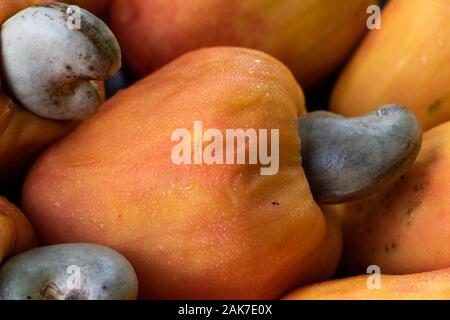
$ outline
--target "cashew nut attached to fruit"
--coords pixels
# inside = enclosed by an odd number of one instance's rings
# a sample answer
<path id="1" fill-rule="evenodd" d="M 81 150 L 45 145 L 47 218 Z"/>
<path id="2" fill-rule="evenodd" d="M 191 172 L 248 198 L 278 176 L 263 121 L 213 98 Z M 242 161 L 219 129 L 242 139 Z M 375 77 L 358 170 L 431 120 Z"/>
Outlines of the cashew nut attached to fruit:
<path id="1" fill-rule="evenodd" d="M 422 130 L 415 116 L 405 108 L 395 105 L 387 105 L 375 111 L 360 117 L 347 118 L 325 111 L 312 112 L 299 120 L 302 150 L 303 167 L 316 201 L 322 204 L 331 204 L 357 200 L 372 195 L 400 177 L 415 160 L 421 147 L 422 137 Z"/>
<path id="2" fill-rule="evenodd" d="M 121 54 L 119 45 L 114 35 L 102 21 L 87 11 L 80 9 L 79 28 L 69 26 L 68 5 L 59 3 L 52 3 L 30 7 L 18 13 L 3 24 L 1 32 L 1 54 L 3 69 L 3 83 L 9 90 L 12 96 L 25 108 L 42 117 L 58 120 L 78 120 L 86 118 L 95 113 L 101 103 L 101 95 L 96 81 L 103 81 L 113 76 L 119 69 L 121 65 Z"/>

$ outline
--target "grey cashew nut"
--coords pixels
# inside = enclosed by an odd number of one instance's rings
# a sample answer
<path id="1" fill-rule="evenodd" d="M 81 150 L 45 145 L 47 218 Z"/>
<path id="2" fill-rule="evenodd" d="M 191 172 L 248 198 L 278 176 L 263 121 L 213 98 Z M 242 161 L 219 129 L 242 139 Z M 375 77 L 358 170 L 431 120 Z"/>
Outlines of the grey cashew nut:
<path id="1" fill-rule="evenodd" d="M 137 298 L 138 290 L 137 276 L 131 264 L 122 256 L 114 250 L 99 245 L 89 244 L 64 244 L 34 249 L 16 256 L 7 261 L 0 269 L 0 300 L 133 300 Z"/>
<path id="2" fill-rule="evenodd" d="M 412 165 L 420 150 L 422 139 L 422 130 L 415 116 L 405 108 L 395 105 L 388 105 L 361 117 L 345 118 L 332 113 L 320 111 L 311 113 L 300 119 L 299 124 L 302 146 L 302 164 L 316 202 L 323 204 L 336 204 L 361 199 L 374 194 L 397 179 Z"/>
<path id="3" fill-rule="evenodd" d="M 23 107 L 40 116 L 58 120 L 79 120 L 91 116 L 99 107 L 101 103 L 101 97 L 99 89 L 95 81 L 102 81 L 112 77 L 121 67 L 121 54 L 119 45 L 114 35 L 102 21 L 85 10 L 80 9 L 80 29 L 69 28 L 68 4 L 52 3 L 27 8 L 18 13 L 3 24 L 1 31 L 1 54 L 3 70 L 3 82 L 8 88 L 12 95 Z"/>

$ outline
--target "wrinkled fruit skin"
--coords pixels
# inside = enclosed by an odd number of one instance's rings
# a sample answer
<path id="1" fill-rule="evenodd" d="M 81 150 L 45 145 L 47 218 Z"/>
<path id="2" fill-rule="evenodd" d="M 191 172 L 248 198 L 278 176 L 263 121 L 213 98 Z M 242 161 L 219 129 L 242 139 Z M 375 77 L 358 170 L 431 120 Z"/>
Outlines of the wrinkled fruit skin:
<path id="1" fill-rule="evenodd" d="M 450 268 L 437 271 L 405 275 L 401 276 L 381 275 L 380 289 L 368 289 L 368 279 L 371 284 L 370 275 L 364 275 L 356 277 L 345 278 L 313 285 L 298 289 L 287 296 L 283 299 L 290 300 L 446 300 L 450 299 Z"/>
<path id="2" fill-rule="evenodd" d="M 37 244 L 33 229 L 26 217 L 20 210 L 6 199 L 0 196 L 0 264 L 4 258 L 21 252 L 36 246 Z"/>
<path id="3" fill-rule="evenodd" d="M 0 268 L 0 300 L 135 300 L 138 293 L 138 285 L 136 275 L 130 263 L 122 256 L 113 250 L 100 245 L 76 243 L 78 244 L 65 244 L 38 248 L 21 254 L 12 258 Z"/>
<path id="4" fill-rule="evenodd" d="M 363 273 L 369 265 L 379 265 L 383 273 L 390 274 L 404 274 L 430 271 L 450 267 L 450 199 L 449 195 L 450 189 L 450 121 L 429 131 L 424 134 L 423 146 L 415 163 L 396 184 L 384 191 L 366 200 L 345 205 L 342 213 L 345 245 L 343 263 L 343 270 L 348 273 Z"/>
<path id="5" fill-rule="evenodd" d="M 450 2 L 446 0 L 427 1 L 417 0 L 397 0 L 389 2 L 382 14 L 382 29 L 370 31 L 352 59 L 343 72 L 334 89 L 331 101 L 331 110 L 342 115 L 351 116 L 361 115 L 377 108 L 381 105 L 389 103 L 397 103 L 405 106 L 415 113 L 422 127 L 426 130 L 446 121 L 450 120 L 450 66 L 448 62 L 450 55 Z"/>
<path id="6" fill-rule="evenodd" d="M 159 0 L 115 0 L 111 7 L 111 27 L 118 38 L 124 53 L 124 57 L 138 76 L 144 76 L 176 58 L 186 52 L 204 47 L 227 45 L 245 47 L 261 50 L 277 58 L 290 68 L 303 87 L 313 86 L 336 69 L 348 55 L 358 40 L 366 30 L 367 6 L 379 2 L 372 0 L 332 1 L 325 0 L 301 1 L 297 0 L 277 1 L 251 0 L 223 0 L 195 1 L 175 0 L 171 1 Z"/>
<path id="7" fill-rule="evenodd" d="M 315 253 L 323 249 L 327 232 L 326 220 L 313 199 L 301 165 L 297 118 L 305 112 L 302 92 L 286 67 L 272 57 L 257 51 L 235 48 L 209 48 L 187 54 L 109 100 L 94 117 L 86 121 L 68 137 L 52 146 L 35 164 L 24 187 L 23 205 L 44 243 L 79 242 L 99 243 L 115 249 L 130 260 L 138 274 L 141 298 L 148 299 L 184 298 L 188 299 L 203 298 L 275 298 L 317 276 L 313 272 L 320 260 Z M 173 131 L 182 127 L 191 130 L 195 120 L 202 120 L 204 128 L 226 129 L 231 128 L 280 128 L 280 170 L 276 176 L 260 176 L 260 165 L 175 165 L 171 160 L 171 152 L 176 143 L 170 140 Z"/>

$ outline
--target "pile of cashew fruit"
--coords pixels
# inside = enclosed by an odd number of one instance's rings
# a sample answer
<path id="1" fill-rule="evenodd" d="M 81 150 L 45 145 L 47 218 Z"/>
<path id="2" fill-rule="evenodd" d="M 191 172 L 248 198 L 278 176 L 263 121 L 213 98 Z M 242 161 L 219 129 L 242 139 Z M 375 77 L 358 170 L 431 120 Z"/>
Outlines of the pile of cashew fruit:
<path id="1" fill-rule="evenodd" d="M 284 0 L 280 1 L 248 0 L 172 1 L 138 0 L 71 1 L 67 4 L 34 0 L 0 0 L 1 46 L 0 139 L 0 191 L 9 195 L 12 185 L 20 185 L 20 195 L 11 200 L 0 196 L 0 300 L 224 299 L 450 299 L 450 0 L 390 0 L 381 13 L 382 29 L 367 30 L 367 8 L 379 1 Z M 210 128 L 279 129 L 279 171 L 273 175 L 260 175 L 261 164 L 176 165 L 170 158 L 174 146 L 171 133 L 180 127 L 191 130 L 195 120 Z M 308 96 L 332 77 L 336 77 L 328 103 L 316 111 L 307 112 Z M 103 84 L 122 68 L 132 75 L 132 83 L 106 100 Z M 80 29 L 68 28 L 67 17 L 71 5 L 80 6 Z M 367 268 L 375 266 L 381 272 L 379 288 L 369 287 Z"/>

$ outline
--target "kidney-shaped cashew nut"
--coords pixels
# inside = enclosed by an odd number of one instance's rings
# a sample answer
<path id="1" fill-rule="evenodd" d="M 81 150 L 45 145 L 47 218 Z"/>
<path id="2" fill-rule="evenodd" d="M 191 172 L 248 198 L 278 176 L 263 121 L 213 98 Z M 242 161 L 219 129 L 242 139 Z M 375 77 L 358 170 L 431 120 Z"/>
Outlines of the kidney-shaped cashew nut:
<path id="1" fill-rule="evenodd" d="M 47 118 L 61 120 L 79 120 L 91 116 L 98 108 L 101 102 L 99 89 L 94 80 L 103 81 L 113 76 L 121 66 L 121 54 L 119 45 L 114 35 L 102 21 L 83 9 L 79 9 L 79 28 L 71 28 L 69 22 L 68 5 L 59 3 L 52 3 L 30 7 L 18 13 L 3 24 L 1 32 L 1 51 L 3 70 L 3 81 L 15 99 L 24 107 L 36 114 Z"/>
<path id="2" fill-rule="evenodd" d="M 375 111 L 360 117 L 347 118 L 328 112 L 320 111 L 311 113 L 299 120 L 300 132 L 302 144 L 302 155 L 303 167 L 313 194 L 317 202 L 323 204 L 333 204 L 362 199 L 378 192 L 400 177 L 414 162 L 420 149 L 422 140 L 422 130 L 415 116 L 405 108 L 397 105 L 387 105 Z"/>
<path id="3" fill-rule="evenodd" d="M 0 300 L 135 300 L 138 293 L 138 280 L 133 267 L 126 259 L 116 251 L 100 245 L 81 243 L 70 243 L 37 248 L 18 255 L 7 261 L 0 269 Z"/>

